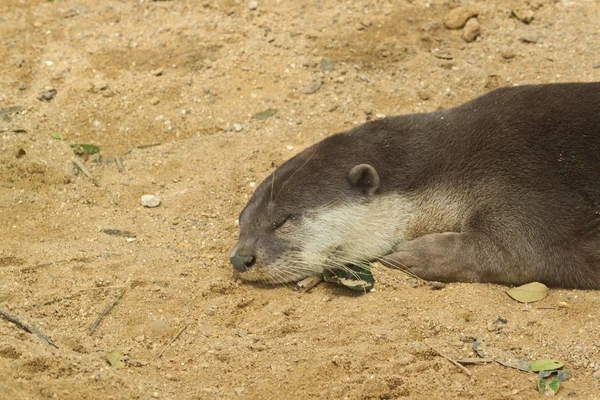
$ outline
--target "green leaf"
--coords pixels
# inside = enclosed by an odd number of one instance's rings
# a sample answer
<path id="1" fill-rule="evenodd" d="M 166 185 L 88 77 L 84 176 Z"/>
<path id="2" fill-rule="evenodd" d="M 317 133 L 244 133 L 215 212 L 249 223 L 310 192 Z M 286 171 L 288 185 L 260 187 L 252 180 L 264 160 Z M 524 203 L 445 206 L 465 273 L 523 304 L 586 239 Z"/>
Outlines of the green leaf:
<path id="1" fill-rule="evenodd" d="M 106 357 L 111 366 L 117 368 L 123 368 L 125 365 L 123 361 L 122 360 L 123 354 L 119 351 L 111 351 L 106 354 Z"/>
<path id="2" fill-rule="evenodd" d="M 564 381 L 568 379 L 568 370 L 554 371 L 547 371 L 543 370 L 539 372 L 538 379 L 537 383 L 539 392 L 543 395 L 548 396 L 554 396 L 558 391 L 560 387 L 560 382 Z M 552 379 L 545 379 L 551 377 L 554 373 L 558 373 L 556 377 Z"/>
<path id="3" fill-rule="evenodd" d="M 59 140 L 63 140 L 64 138 L 63 134 L 59 132 L 55 132 L 51 134 L 52 138 Z"/>
<path id="4" fill-rule="evenodd" d="M 332 273 L 327 273 L 323 275 L 325 281 L 339 284 L 349 289 L 357 291 L 367 291 L 373 288 L 375 282 L 369 265 L 349 265 L 343 270 L 337 270 Z"/>
<path id="5" fill-rule="evenodd" d="M 560 387 L 560 380 L 556 379 L 546 380 L 541 373 L 538 377 L 538 389 L 541 394 L 547 396 L 554 396 L 558 391 Z"/>
<path id="6" fill-rule="evenodd" d="M 536 360 L 531 363 L 530 368 L 533 372 L 546 371 L 550 371 L 558 369 L 563 367 L 564 363 L 558 360 L 543 359 L 541 360 Z"/>
<path id="7" fill-rule="evenodd" d="M 521 286 L 509 289 L 506 292 L 509 296 L 518 301 L 524 303 L 529 303 L 538 301 L 544 299 L 548 294 L 548 288 L 544 284 L 537 282 L 533 282 Z"/>
<path id="8" fill-rule="evenodd" d="M 277 113 L 277 109 L 274 109 L 270 108 L 255 114 L 252 117 L 256 119 L 263 120 L 264 120 L 272 116 Z"/>
<path id="9" fill-rule="evenodd" d="M 76 155 L 81 156 L 95 154 L 100 152 L 100 148 L 97 146 L 90 144 L 71 144 L 70 146 L 73 150 Z"/>

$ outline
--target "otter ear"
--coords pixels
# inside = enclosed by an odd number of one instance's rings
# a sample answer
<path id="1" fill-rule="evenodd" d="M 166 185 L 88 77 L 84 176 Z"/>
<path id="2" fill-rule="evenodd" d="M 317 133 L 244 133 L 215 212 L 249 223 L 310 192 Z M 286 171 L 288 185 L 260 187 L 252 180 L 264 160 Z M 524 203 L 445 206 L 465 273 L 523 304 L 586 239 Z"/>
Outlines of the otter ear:
<path id="1" fill-rule="evenodd" d="M 368 164 L 359 164 L 352 168 L 348 174 L 347 178 L 351 185 L 358 188 L 362 190 L 364 194 L 373 195 L 378 190 L 380 181 L 379 176 L 375 168 Z"/>

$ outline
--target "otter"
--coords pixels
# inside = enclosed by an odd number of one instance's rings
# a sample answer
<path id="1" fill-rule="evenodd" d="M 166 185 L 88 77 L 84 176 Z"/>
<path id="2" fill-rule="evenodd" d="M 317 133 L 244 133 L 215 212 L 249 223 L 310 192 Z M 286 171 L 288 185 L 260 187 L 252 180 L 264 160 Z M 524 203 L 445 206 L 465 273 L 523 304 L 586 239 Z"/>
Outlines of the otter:
<path id="1" fill-rule="evenodd" d="M 589 289 L 600 289 L 600 83 L 561 83 L 509 87 L 497 89 L 459 106 L 434 112 L 402 115 L 371 121 L 345 132 L 333 135 L 307 148 L 281 165 L 258 186 L 239 217 L 240 237 L 229 258 L 242 280 L 278 283 L 292 282 L 350 265 L 378 260 L 389 267 L 400 267 L 426 280 L 449 282 L 485 282 L 509 285 L 538 281 L 554 287 Z"/>

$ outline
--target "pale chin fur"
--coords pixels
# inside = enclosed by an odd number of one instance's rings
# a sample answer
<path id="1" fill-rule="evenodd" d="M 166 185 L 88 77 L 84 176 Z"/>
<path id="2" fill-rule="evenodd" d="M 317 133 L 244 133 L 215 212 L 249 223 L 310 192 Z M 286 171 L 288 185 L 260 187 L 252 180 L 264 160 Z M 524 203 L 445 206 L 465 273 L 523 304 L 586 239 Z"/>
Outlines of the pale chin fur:
<path id="1" fill-rule="evenodd" d="M 332 207 L 313 211 L 310 215 L 304 216 L 302 224 L 293 233 L 289 233 L 293 242 L 302 243 L 302 250 L 295 255 L 285 254 L 273 264 L 262 267 L 240 274 L 242 279 L 255 281 L 265 280 L 277 283 L 295 282 L 310 276 L 322 274 L 326 269 L 335 269 L 352 263 L 357 264 L 372 261 L 391 252 L 394 245 L 404 240 L 404 233 L 415 207 L 407 198 L 396 195 L 376 196 L 363 203 L 345 204 L 339 203 Z"/>

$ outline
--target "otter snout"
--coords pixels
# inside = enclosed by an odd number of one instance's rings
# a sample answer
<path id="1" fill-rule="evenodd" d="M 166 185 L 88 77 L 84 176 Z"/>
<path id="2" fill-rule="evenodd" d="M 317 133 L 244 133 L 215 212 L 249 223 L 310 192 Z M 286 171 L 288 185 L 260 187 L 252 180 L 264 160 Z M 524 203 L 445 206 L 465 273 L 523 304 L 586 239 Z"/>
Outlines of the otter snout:
<path id="1" fill-rule="evenodd" d="M 241 252 L 234 248 L 230 256 L 230 261 L 236 271 L 240 273 L 246 272 L 250 268 L 255 264 L 256 258 L 254 255 L 248 254 L 244 254 L 245 252 Z"/>

